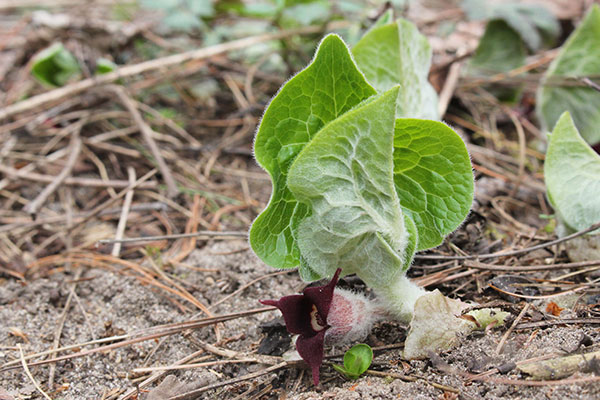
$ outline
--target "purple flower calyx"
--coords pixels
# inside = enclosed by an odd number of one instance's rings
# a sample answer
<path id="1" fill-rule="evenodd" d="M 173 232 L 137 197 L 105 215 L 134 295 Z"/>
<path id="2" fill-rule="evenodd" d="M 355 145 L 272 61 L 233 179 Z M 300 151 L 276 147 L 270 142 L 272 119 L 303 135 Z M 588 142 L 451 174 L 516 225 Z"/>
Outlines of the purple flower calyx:
<path id="1" fill-rule="evenodd" d="M 349 343 L 362 340 L 366 337 L 375 321 L 381 318 L 383 314 L 376 304 L 368 300 L 364 295 L 335 287 L 342 269 L 337 269 L 330 282 L 323 286 L 305 288 L 302 294 L 285 296 L 278 300 L 261 300 L 262 304 L 275 306 L 282 312 L 288 332 L 299 335 L 296 341 L 296 348 L 299 354 L 310 367 L 312 371 L 313 381 L 316 386 L 319 382 L 319 370 L 323 360 L 324 343 Z"/>
<path id="2" fill-rule="evenodd" d="M 334 289 L 342 270 L 338 268 L 329 283 L 323 286 L 305 288 L 302 294 L 298 295 L 285 296 L 277 300 L 260 300 L 262 304 L 275 306 L 282 312 L 288 332 L 299 335 L 295 345 L 299 354 L 311 368 L 314 384 L 319 385 L 319 370 L 323 360 L 325 334 L 330 327 L 327 320 L 334 294 Z"/>

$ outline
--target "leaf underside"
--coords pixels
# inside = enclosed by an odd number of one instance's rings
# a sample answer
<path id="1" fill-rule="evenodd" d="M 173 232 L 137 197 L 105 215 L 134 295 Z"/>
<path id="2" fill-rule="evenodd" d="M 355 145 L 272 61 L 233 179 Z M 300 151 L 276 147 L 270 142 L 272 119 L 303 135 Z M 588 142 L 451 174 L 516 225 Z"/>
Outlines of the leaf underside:
<path id="1" fill-rule="evenodd" d="M 345 274 L 356 273 L 367 283 L 392 277 L 396 272 L 407 268 L 404 252 L 409 240 L 404 224 L 404 220 L 393 182 L 393 147 L 395 116 L 394 111 L 398 88 L 394 88 L 375 99 L 349 112 L 325 127 L 298 156 L 289 171 L 288 184 L 295 197 L 311 206 L 312 214 L 300 223 L 297 230 L 298 244 L 303 257 L 313 271 L 322 276 L 327 276 L 341 266 Z"/>
<path id="2" fill-rule="evenodd" d="M 405 20 L 400 20 L 381 26 L 377 26 L 368 31 L 352 50 L 356 63 L 367 79 L 380 93 L 384 92 L 397 85 L 401 85 L 397 101 L 396 117 L 404 117 L 438 119 L 437 106 L 437 94 L 429 82 L 428 77 L 431 61 L 431 49 L 426 37 L 419 33 L 415 25 Z"/>

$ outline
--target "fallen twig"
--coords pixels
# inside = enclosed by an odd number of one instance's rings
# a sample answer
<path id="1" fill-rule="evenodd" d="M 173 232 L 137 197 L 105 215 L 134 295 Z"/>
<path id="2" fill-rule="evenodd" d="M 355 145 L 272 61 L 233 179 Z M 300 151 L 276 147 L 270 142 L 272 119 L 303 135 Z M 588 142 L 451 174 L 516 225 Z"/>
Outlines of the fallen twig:
<path id="1" fill-rule="evenodd" d="M 524 323 L 519 324 L 514 328 L 517 330 L 522 330 L 534 328 L 539 328 L 552 326 L 557 325 L 587 324 L 594 325 L 600 324 L 600 318 L 573 318 L 571 319 L 561 319 L 544 321 L 540 321 Z"/>
<path id="2" fill-rule="evenodd" d="M 48 400 L 52 400 L 50 396 L 43 391 L 43 390 L 33 376 L 30 371 L 24 358 L 24 354 L 22 348 L 20 344 L 18 344 L 18 346 L 20 354 L 20 361 L 25 373 L 32 382 L 35 387 L 42 396 Z"/>
<path id="3" fill-rule="evenodd" d="M 278 364 L 271 366 L 259 371 L 239 377 L 219 382 L 209 385 L 195 389 L 186 393 L 168 398 L 167 400 L 191 400 L 197 398 L 200 394 L 210 390 L 229 385 L 252 379 L 286 367 L 291 364 L 285 361 Z"/>
<path id="4" fill-rule="evenodd" d="M 276 310 L 276 307 L 262 307 L 264 308 L 253 309 L 241 312 L 206 318 L 179 323 L 160 325 L 146 330 L 138 331 L 125 335 L 121 335 L 109 338 L 104 338 L 100 340 L 55 349 L 26 356 L 24 359 L 29 359 L 88 345 L 119 340 L 119 342 L 110 344 L 87 350 L 83 350 L 75 353 L 53 358 L 30 363 L 29 366 L 35 366 L 48 364 L 98 353 L 149 340 L 181 332 L 190 329 L 196 329 L 214 324 L 265 312 Z M 0 372 L 11 370 L 17 368 L 20 360 L 15 360 L 6 363 L 0 367 Z"/>
<path id="5" fill-rule="evenodd" d="M 123 238 L 123 235 L 125 230 L 134 192 L 131 188 L 127 193 L 125 197 L 117 228 L 115 236 L 115 240 L 119 240 Z M 129 180 L 130 186 L 134 183 L 136 178 L 135 171 L 133 167 L 128 167 L 127 169 Z M 122 243 L 116 242 L 112 250 L 111 255 L 114 257 L 118 257 L 120 253 Z"/>
<path id="6" fill-rule="evenodd" d="M 64 181 L 71 172 L 80 154 L 82 146 L 82 141 L 79 135 L 81 130 L 88 120 L 88 116 L 84 116 L 80 121 L 76 122 L 77 126 L 72 135 L 68 150 L 69 155 L 64 168 L 54 179 L 51 183 L 42 190 L 37 197 L 23 208 L 24 211 L 34 215 L 37 214 L 38 210 L 46 200 Z"/>
<path id="7" fill-rule="evenodd" d="M 429 260 L 464 260 L 483 259 L 505 257 L 525 254 L 537 250 L 553 246 L 557 244 L 562 243 L 596 230 L 600 228 L 600 222 L 598 222 L 585 229 L 555 240 L 518 250 L 485 254 L 458 256 L 432 255 L 415 255 L 414 259 Z"/>
<path id="8" fill-rule="evenodd" d="M 378 371 L 370 370 L 365 371 L 365 374 L 382 377 L 390 377 L 392 378 L 410 382 L 415 382 L 419 380 L 422 380 L 433 387 L 446 391 L 454 393 L 461 393 L 460 390 L 449 386 L 430 381 L 427 379 L 420 377 L 390 372 Z"/>
<path id="9" fill-rule="evenodd" d="M 479 263 L 481 262 L 467 260 L 464 264 L 465 266 L 481 270 L 497 271 L 520 272 L 545 271 L 557 269 L 576 269 L 580 268 L 600 265 L 600 260 L 596 260 L 570 263 L 563 263 L 543 265 L 531 265 L 527 266 L 523 265 L 499 265 L 484 263 Z"/>
<path id="10" fill-rule="evenodd" d="M 524 316 L 530 306 L 531 305 L 527 302 L 513 322 L 510 327 L 503 336 L 496 348 L 496 353 L 497 355 L 501 354 L 503 348 L 506 342 L 506 341 L 510 335 L 515 329 L 515 328 Z"/>
<path id="11" fill-rule="evenodd" d="M 106 88 L 117 94 L 121 102 L 127 109 L 131 115 L 135 123 L 138 127 L 146 144 L 149 148 L 157 164 L 163 178 L 167 186 L 167 196 L 171 198 L 177 195 L 179 191 L 172 174 L 165 161 L 153 137 L 153 129 L 145 122 L 136 106 L 135 101 L 128 95 L 123 87 L 114 85 L 110 85 Z"/>
<path id="12" fill-rule="evenodd" d="M 165 239 L 170 240 L 195 237 L 203 237 L 216 238 L 220 237 L 237 238 L 247 238 L 247 232 L 231 231 L 199 231 L 197 232 L 179 234 L 165 235 L 152 236 L 129 238 L 124 238 L 119 240 L 113 239 L 107 239 L 99 240 L 98 243 L 99 244 L 126 243 L 161 240 Z"/>
<path id="13" fill-rule="evenodd" d="M 298 35 L 316 33 L 326 30 L 331 30 L 346 26 L 351 22 L 347 21 L 337 21 L 325 26 L 321 25 L 316 25 L 253 36 L 186 52 L 122 67 L 112 72 L 79 81 L 63 87 L 46 92 L 0 109 L 0 121 L 19 113 L 37 108 L 46 104 L 70 97 L 96 86 L 111 83 L 123 78 L 140 74 L 150 71 L 167 68 L 193 60 L 205 59 L 216 55 L 235 50 L 243 49 L 262 42 Z"/>

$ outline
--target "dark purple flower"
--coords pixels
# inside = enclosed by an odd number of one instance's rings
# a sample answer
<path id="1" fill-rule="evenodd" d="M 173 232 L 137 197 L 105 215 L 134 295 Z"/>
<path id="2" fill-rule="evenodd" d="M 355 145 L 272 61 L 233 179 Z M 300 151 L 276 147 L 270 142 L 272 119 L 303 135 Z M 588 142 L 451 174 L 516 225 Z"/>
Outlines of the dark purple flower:
<path id="1" fill-rule="evenodd" d="M 299 354 L 311 368 L 314 385 L 319 385 L 319 369 L 323 360 L 325 333 L 330 327 L 327 320 L 334 293 L 334 289 L 342 269 L 338 268 L 330 282 L 325 286 L 305 288 L 302 294 L 286 296 L 278 300 L 260 300 L 262 304 L 275 306 L 282 312 L 287 329 L 290 333 L 299 335 L 296 342 L 296 347 Z"/>

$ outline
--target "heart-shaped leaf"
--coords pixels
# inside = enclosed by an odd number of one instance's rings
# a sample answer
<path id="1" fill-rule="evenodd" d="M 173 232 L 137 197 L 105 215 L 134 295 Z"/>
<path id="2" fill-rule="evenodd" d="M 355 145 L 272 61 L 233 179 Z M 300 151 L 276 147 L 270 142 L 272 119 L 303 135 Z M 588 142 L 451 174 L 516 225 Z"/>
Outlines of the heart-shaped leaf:
<path id="1" fill-rule="evenodd" d="M 300 221 L 308 215 L 309 209 L 307 205 L 299 203 L 289 190 L 286 183 L 289 167 L 299 153 L 325 125 L 339 117 L 358 104 L 376 93 L 357 68 L 345 43 L 336 35 L 328 35 L 321 43 L 311 64 L 285 84 L 273 99 L 265 112 L 256 137 L 254 150 L 257 161 L 269 172 L 273 183 L 273 191 L 268 206 L 254 222 L 250 231 L 250 243 L 256 254 L 267 264 L 277 268 L 289 268 L 298 266 L 300 262 L 300 255 L 294 234 L 295 229 Z"/>
<path id="2" fill-rule="evenodd" d="M 459 135 L 442 122 L 414 119 L 398 119 L 395 125 L 394 148 L 394 183 L 403 211 L 412 218 L 418 231 L 418 240 L 417 251 L 434 247 L 442 243 L 444 237 L 453 231 L 463 222 L 469 211 L 473 200 L 473 175 L 470 159 L 465 145 Z"/>
<path id="3" fill-rule="evenodd" d="M 397 117 L 404 117 L 437 119 L 437 94 L 428 81 L 428 77 L 431 61 L 431 49 L 426 37 L 419 33 L 415 25 L 408 21 L 400 19 L 395 22 L 379 26 L 375 26 L 365 34 L 352 50 L 356 63 L 367 79 L 380 93 L 390 89 L 394 86 L 401 85 L 397 102 Z"/>

